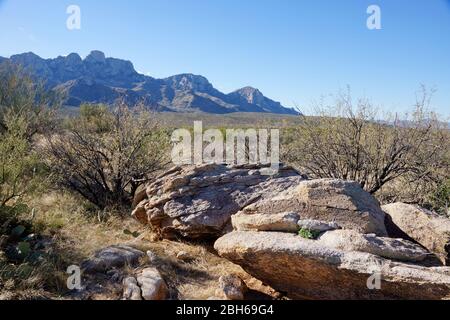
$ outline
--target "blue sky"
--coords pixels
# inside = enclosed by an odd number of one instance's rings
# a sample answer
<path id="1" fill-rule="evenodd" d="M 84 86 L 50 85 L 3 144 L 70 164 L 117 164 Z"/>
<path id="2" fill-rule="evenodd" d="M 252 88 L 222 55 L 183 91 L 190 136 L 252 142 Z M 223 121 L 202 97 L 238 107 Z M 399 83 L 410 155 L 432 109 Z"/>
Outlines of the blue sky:
<path id="1" fill-rule="evenodd" d="M 411 109 L 421 83 L 436 89 L 432 107 L 445 116 L 450 115 L 450 0 L 444 0 L 200 0 L 134 0 L 130 1 L 108 0 L 0 0 L 0 55 L 5 57 L 18 53 L 32 51 L 45 58 L 76 52 L 83 56 L 95 49 L 104 51 L 107 55 L 132 61 L 138 71 L 157 77 L 164 77 L 180 73 L 204 74 L 220 91 L 229 92 L 247 85 L 259 88 L 264 94 L 289 106 L 296 104 L 307 111 L 312 102 L 327 94 L 336 93 L 349 85 L 354 96 L 365 96 L 384 109 L 399 112 Z M 66 27 L 66 7 L 72 3 L 81 7 L 81 30 L 69 31 Z M 372 4 L 380 5 L 382 30 L 367 30 L 367 7 Z"/>

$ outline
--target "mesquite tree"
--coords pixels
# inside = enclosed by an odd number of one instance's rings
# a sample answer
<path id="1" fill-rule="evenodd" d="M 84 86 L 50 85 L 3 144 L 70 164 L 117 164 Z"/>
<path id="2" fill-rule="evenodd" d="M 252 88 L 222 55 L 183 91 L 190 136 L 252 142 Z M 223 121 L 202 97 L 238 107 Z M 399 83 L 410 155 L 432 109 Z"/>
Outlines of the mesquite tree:
<path id="1" fill-rule="evenodd" d="M 69 120 L 59 132 L 48 135 L 44 146 L 44 151 L 47 156 L 49 167 L 57 174 L 59 183 L 71 190 L 75 191 L 101 209 L 117 207 L 129 206 L 139 186 L 145 183 L 152 173 L 161 168 L 167 161 L 168 134 L 160 128 L 151 113 L 140 107 L 130 108 L 122 102 L 118 102 L 113 108 L 99 105 L 85 105 L 81 107 L 80 115 Z"/>

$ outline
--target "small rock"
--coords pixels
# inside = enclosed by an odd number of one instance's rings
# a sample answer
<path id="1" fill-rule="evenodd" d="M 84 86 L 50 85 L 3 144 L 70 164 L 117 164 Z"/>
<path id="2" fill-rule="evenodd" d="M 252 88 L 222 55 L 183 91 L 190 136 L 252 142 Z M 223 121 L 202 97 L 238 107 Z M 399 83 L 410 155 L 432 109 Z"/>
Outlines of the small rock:
<path id="1" fill-rule="evenodd" d="M 244 300 L 244 295 L 247 290 L 247 288 L 245 284 L 238 276 L 234 275 L 227 275 L 219 277 L 219 289 L 216 290 L 215 294 L 218 298 L 222 297 L 228 300 Z"/>
<path id="2" fill-rule="evenodd" d="M 132 277 L 128 277 L 124 279 L 123 284 L 124 288 L 123 297 L 124 300 L 142 300 L 141 291 L 141 290 L 138 285 L 137 282 L 136 278 Z"/>
<path id="3" fill-rule="evenodd" d="M 146 300 L 165 300 L 168 295 L 168 289 L 166 284 L 159 271 L 155 268 L 145 268 L 137 278 L 137 282 L 141 289 L 142 297 Z"/>
<path id="4" fill-rule="evenodd" d="M 95 253 L 93 258 L 82 263 L 82 267 L 86 273 L 101 272 L 105 272 L 113 268 L 120 268 L 128 264 L 133 265 L 137 263 L 140 257 L 141 257 L 145 254 L 143 252 L 132 247 L 124 245 L 115 245 L 103 249 Z"/>

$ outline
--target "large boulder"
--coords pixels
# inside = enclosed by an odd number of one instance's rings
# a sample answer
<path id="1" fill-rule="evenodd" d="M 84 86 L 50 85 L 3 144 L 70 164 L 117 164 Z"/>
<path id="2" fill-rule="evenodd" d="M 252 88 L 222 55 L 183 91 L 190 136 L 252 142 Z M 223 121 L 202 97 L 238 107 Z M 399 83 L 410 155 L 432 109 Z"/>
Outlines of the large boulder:
<path id="1" fill-rule="evenodd" d="M 276 175 L 266 175 L 267 167 L 258 165 L 230 166 L 211 164 L 209 165 L 176 167 L 166 172 L 137 194 L 134 202 L 135 208 L 132 214 L 136 219 L 145 224 L 149 224 L 165 238 L 183 237 L 192 239 L 201 238 L 216 238 L 231 230 L 231 218 L 237 230 L 277 231 L 296 232 L 300 229 L 299 221 L 314 220 L 340 228 L 355 230 L 362 233 L 373 233 L 383 237 L 387 234 L 384 224 L 385 216 L 376 199 L 362 189 L 358 183 L 331 179 L 308 180 L 291 168 L 282 166 Z"/>
<path id="2" fill-rule="evenodd" d="M 425 209 L 413 205 L 402 203 L 395 203 L 381 206 L 385 213 L 388 214 L 387 225 L 393 236 L 400 236 L 394 232 L 399 231 L 420 244 L 432 252 L 446 265 L 450 265 L 450 219 L 444 217 Z"/>
<path id="3" fill-rule="evenodd" d="M 216 241 L 215 248 L 221 256 L 241 266 L 249 273 L 275 289 L 286 294 L 292 299 L 441 299 L 450 298 L 450 268 L 444 267 L 429 268 L 411 263 L 405 263 L 383 258 L 373 254 L 359 251 L 336 249 L 317 240 L 309 240 L 290 233 L 245 231 L 236 231 L 225 235 Z M 386 251 L 392 251 L 392 247 Z"/>
<path id="4" fill-rule="evenodd" d="M 356 230 L 361 233 L 371 233 L 381 236 L 387 235 L 384 223 L 385 215 L 374 197 L 363 190 L 357 182 L 329 179 L 320 179 L 318 180 L 304 180 L 297 185 L 273 196 L 253 203 L 246 207 L 233 218 L 233 222 L 237 230 L 280 231 L 296 230 L 292 226 L 300 221 L 313 220 L 328 223 L 346 229 Z M 283 228 L 276 224 L 270 220 L 274 220 L 282 224 Z M 279 217 L 284 215 L 285 219 L 280 221 Z"/>
<path id="5" fill-rule="evenodd" d="M 209 165 L 176 167 L 166 172 L 137 194 L 135 201 L 136 206 L 132 214 L 136 219 L 145 224 L 149 224 L 165 238 L 183 237 L 191 239 L 213 237 L 218 237 L 227 231 L 231 227 L 230 217 L 250 204 L 273 196 L 286 189 L 298 184 L 306 178 L 292 168 L 281 166 L 280 171 L 275 175 L 266 175 L 268 167 L 255 165 L 241 166 L 230 166 L 211 164 Z"/>

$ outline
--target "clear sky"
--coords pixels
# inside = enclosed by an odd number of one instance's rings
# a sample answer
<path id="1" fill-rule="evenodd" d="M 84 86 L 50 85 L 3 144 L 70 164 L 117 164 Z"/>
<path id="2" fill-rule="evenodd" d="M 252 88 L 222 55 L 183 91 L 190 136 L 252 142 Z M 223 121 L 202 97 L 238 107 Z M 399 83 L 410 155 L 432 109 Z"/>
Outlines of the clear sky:
<path id="1" fill-rule="evenodd" d="M 220 91 L 229 92 L 247 85 L 257 87 L 267 96 L 289 106 L 296 104 L 307 111 L 312 102 L 327 94 L 335 93 L 349 85 L 354 96 L 365 96 L 387 110 L 403 111 L 411 108 L 420 83 L 436 89 L 433 106 L 440 113 L 446 116 L 450 115 L 450 0 L 212 0 L 38 0 L 0 0 L 0 55 L 8 57 L 13 54 L 31 51 L 45 58 L 76 52 L 83 56 L 95 49 L 103 51 L 109 56 L 131 60 L 138 71 L 159 78 L 181 73 L 204 74 Z M 373 3 L 381 8 L 381 30 L 370 30 L 366 27 L 367 9 Z M 66 9 L 73 3 L 81 8 L 81 30 L 68 30 Z"/>

